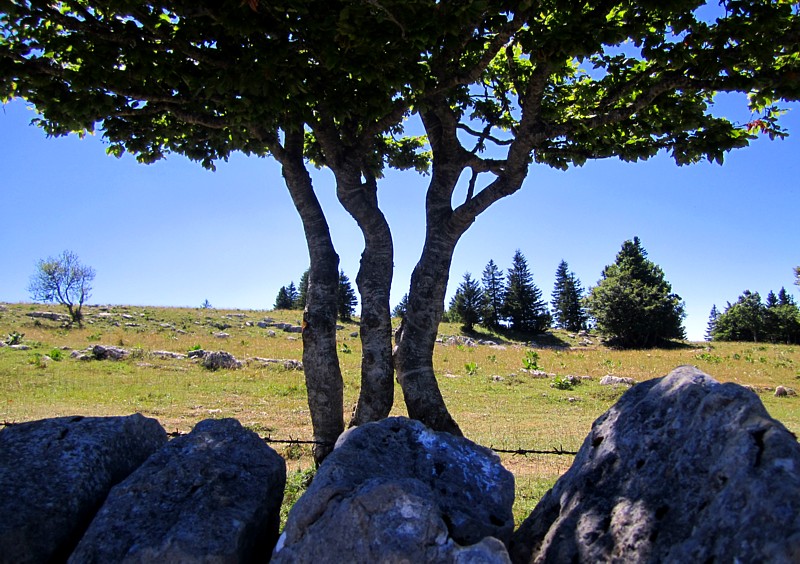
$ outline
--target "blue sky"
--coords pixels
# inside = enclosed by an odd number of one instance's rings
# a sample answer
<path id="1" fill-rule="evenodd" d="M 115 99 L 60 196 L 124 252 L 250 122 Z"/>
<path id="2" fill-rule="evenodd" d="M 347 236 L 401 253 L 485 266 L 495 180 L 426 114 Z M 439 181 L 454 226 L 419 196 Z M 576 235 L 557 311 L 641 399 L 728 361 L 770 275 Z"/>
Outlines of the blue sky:
<path id="1" fill-rule="evenodd" d="M 30 301 L 26 287 L 39 259 L 70 249 L 97 272 L 91 304 L 198 306 L 206 299 L 219 308 L 271 309 L 279 287 L 298 279 L 309 263 L 301 226 L 274 160 L 235 156 L 212 173 L 178 155 L 153 165 L 138 165 L 130 155 L 119 159 L 108 156 L 99 137 L 47 139 L 39 129 L 28 125 L 34 114 L 18 101 L 0 107 L 0 169 L 2 173 L 2 243 L 0 251 L 0 302 Z M 448 301 L 467 270 L 478 278 L 489 259 L 507 269 L 516 248 L 524 252 L 535 281 L 549 301 L 558 262 L 564 258 L 586 287 L 597 284 L 604 266 L 611 263 L 624 240 L 637 236 L 686 304 L 688 337 L 701 341 L 713 303 L 722 308 L 747 289 L 763 294 L 783 286 L 800 300 L 791 269 L 800 263 L 800 142 L 795 135 L 784 141 L 757 140 L 748 148 L 728 154 L 724 166 L 706 163 L 680 168 L 664 154 L 640 164 L 603 160 L 564 173 L 535 165 L 521 191 L 493 206 L 477 220 L 457 246 L 451 271 Z M 396 254 L 392 306 L 407 292 L 410 274 L 421 250 L 424 234 L 424 193 L 428 179 L 408 172 L 388 174 L 378 193 L 394 235 Z M 335 199 L 333 180 L 328 171 L 315 171 L 313 175 L 345 273 L 354 281 L 363 244 L 359 229 Z M 800 108 L 796 107 L 783 120 L 790 131 L 800 131 Z M 749 115 L 739 112 L 735 118 L 746 121 Z"/>

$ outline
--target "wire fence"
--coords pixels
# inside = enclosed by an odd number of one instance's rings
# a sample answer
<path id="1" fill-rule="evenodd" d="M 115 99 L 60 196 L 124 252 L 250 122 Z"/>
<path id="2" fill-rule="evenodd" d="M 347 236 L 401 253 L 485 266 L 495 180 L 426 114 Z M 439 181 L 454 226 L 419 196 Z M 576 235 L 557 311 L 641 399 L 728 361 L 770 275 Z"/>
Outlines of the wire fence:
<path id="1" fill-rule="evenodd" d="M 489 448 L 497 453 L 511 454 L 520 456 L 539 455 L 576 456 L 577 452 L 563 449 L 563 447 L 553 447 L 549 449 L 533 449 L 521 448 L 511 449 L 497 448 L 490 446 Z M 265 443 L 272 444 L 297 445 L 297 446 L 308 445 L 333 446 L 334 443 L 312 440 L 301 439 L 289 437 L 284 439 L 278 438 L 274 438 L 270 435 L 264 436 L 259 436 Z M 186 432 L 176 430 L 171 432 L 166 433 L 168 437 L 175 438 L 189 434 Z M 19 422 L 6 421 L 0 422 L 0 427 L 9 427 L 20 424 Z"/>

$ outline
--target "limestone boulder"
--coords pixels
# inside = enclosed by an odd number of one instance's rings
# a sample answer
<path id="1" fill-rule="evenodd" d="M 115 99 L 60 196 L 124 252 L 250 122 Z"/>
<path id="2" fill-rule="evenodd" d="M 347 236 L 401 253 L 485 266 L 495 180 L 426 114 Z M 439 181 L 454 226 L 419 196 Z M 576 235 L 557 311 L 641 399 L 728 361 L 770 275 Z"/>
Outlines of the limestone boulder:
<path id="1" fill-rule="evenodd" d="M 345 433 L 320 467 L 310 487 L 292 509 L 274 557 L 276 562 L 314 562 L 325 556 L 328 561 L 394 562 L 407 561 L 466 561 L 463 550 L 470 550 L 476 561 L 500 561 L 498 554 L 508 556 L 503 545 L 510 540 L 513 528 L 514 479 L 491 450 L 450 434 L 433 432 L 418 422 L 403 418 L 391 418 L 352 429 Z M 491 559 L 483 559 L 486 554 L 492 554 Z"/>
<path id="2" fill-rule="evenodd" d="M 570 470 L 549 491 L 514 535 L 511 553 L 514 562 L 800 562 L 800 446 L 792 432 L 770 417 L 756 394 L 734 383 L 721 384 L 693 367 L 683 366 L 664 377 L 640 383 L 626 392 L 617 403 L 594 423 Z"/>
<path id="3" fill-rule="evenodd" d="M 190 434 L 175 439 L 148 459 L 141 467 L 113 489 L 69 561 L 73 563 L 96 562 L 238 562 L 267 560 L 277 540 L 280 510 L 286 478 L 285 464 L 282 458 L 253 432 L 244 428 L 234 419 L 200 421 Z"/>
<path id="4" fill-rule="evenodd" d="M 238 369 L 242 367 L 242 362 L 238 360 L 230 353 L 223 351 L 213 351 L 215 352 L 206 351 L 202 357 L 201 364 L 206 368 L 210 370 L 229 369 Z"/>
<path id="5" fill-rule="evenodd" d="M 113 485 L 123 480 L 167 441 L 166 432 L 156 420 L 137 414 L 125 417 L 65 417 L 29 422 L 6 427 L 0 433 L 0 563 L 12 563 L 64 561 L 79 540 Z"/>

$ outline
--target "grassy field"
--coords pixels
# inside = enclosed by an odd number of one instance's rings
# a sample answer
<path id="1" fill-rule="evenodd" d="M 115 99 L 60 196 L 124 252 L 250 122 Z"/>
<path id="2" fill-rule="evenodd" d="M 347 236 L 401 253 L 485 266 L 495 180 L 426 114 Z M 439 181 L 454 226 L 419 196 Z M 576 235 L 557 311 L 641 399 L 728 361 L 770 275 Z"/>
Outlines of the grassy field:
<path id="1" fill-rule="evenodd" d="M 122 415 L 138 412 L 158 419 L 168 431 L 188 432 L 200 419 L 234 417 L 262 436 L 277 439 L 311 439 L 303 372 L 285 368 L 282 362 L 268 363 L 254 359 L 301 360 L 302 347 L 299 335 L 256 324 L 266 318 L 280 322 L 299 323 L 300 311 L 240 311 L 118 306 L 85 308 L 85 327 L 66 329 L 58 322 L 30 318 L 27 313 L 60 309 L 29 304 L 0 304 L 0 341 L 15 335 L 27 349 L 0 347 L 0 422 L 18 422 L 65 415 Z M 488 333 L 469 335 L 497 343 L 472 346 L 460 339 L 459 325 L 441 325 L 442 344 L 436 346 L 435 364 L 442 392 L 451 411 L 468 438 L 495 449 L 578 450 L 594 419 L 608 409 L 625 390 L 598 385 L 599 379 L 609 373 L 641 381 L 665 375 L 678 365 L 693 364 L 719 380 L 749 385 L 757 391 L 770 413 L 796 434 L 800 433 L 800 396 L 776 398 L 772 390 L 779 385 L 800 389 L 800 346 L 747 343 L 688 343 L 668 349 L 621 351 L 605 348 L 594 334 L 587 338 L 558 331 L 531 344 Z M 505 466 L 515 474 L 517 487 L 515 515 L 518 522 L 530 512 L 540 497 L 572 463 L 572 456 L 501 454 Z M 347 414 L 356 402 L 359 387 L 360 343 L 357 324 L 346 324 L 338 335 Z M 287 507 L 301 490 L 313 465 L 309 447 L 277 444 L 272 446 L 286 458 L 289 475 Z M 246 364 L 239 370 L 208 371 L 195 360 L 163 358 L 156 351 L 186 352 L 197 347 L 212 351 L 225 350 Z M 82 361 L 70 357 L 72 350 L 82 350 L 97 344 L 120 346 L 132 353 L 122 361 Z M 554 385 L 566 375 L 591 377 L 572 387 Z M 523 370 L 526 363 L 556 376 L 539 378 Z M 394 415 L 405 415 L 400 388 L 396 386 Z"/>

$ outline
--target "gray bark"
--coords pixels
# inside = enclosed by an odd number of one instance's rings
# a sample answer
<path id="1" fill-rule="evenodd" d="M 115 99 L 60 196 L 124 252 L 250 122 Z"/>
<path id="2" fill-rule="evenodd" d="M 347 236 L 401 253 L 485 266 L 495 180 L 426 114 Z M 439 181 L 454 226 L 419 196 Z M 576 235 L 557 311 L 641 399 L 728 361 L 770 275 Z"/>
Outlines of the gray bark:
<path id="1" fill-rule="evenodd" d="M 303 159 L 303 133 L 286 134 L 285 151 L 273 151 L 282 166 L 282 171 L 290 194 L 302 221 L 309 252 L 310 263 L 307 301 L 303 316 L 303 364 L 314 439 L 316 443 L 313 450 L 315 462 L 319 464 L 332 451 L 334 443 L 344 429 L 343 406 L 343 382 L 337 354 L 336 338 L 338 271 L 339 258 L 334 249 L 326 219 L 315 193 Z"/>

